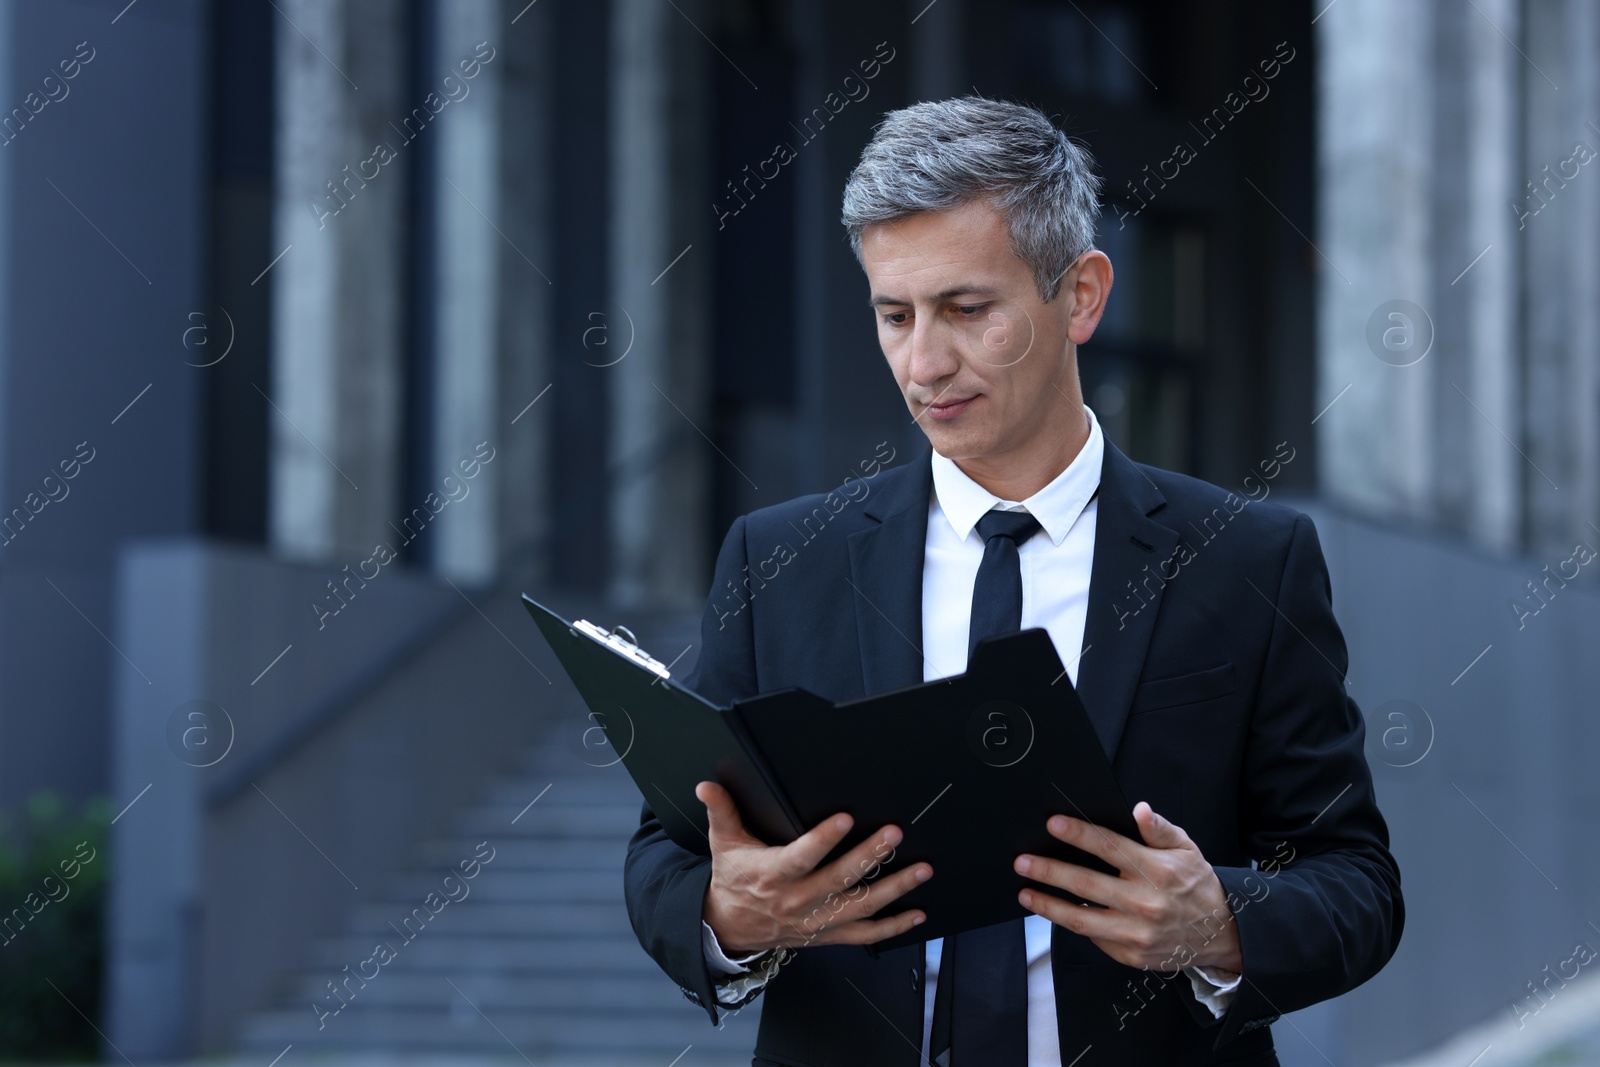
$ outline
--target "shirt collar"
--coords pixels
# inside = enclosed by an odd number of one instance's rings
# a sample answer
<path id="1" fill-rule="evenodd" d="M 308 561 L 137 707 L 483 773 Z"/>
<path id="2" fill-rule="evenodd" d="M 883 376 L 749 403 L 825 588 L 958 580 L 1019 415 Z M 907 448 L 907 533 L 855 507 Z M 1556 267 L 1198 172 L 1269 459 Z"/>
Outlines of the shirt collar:
<path id="1" fill-rule="evenodd" d="M 964 541 L 983 515 L 997 506 L 1009 510 L 1020 504 L 1039 521 L 1044 531 L 1056 546 L 1061 543 L 1098 488 L 1104 453 L 1103 434 L 1093 411 L 1084 404 L 1083 409 L 1089 421 L 1089 436 L 1077 456 L 1050 482 L 1024 501 L 1009 501 L 996 497 L 963 472 L 954 461 L 933 450 L 931 455 L 933 488 L 937 503 L 959 539 Z"/>

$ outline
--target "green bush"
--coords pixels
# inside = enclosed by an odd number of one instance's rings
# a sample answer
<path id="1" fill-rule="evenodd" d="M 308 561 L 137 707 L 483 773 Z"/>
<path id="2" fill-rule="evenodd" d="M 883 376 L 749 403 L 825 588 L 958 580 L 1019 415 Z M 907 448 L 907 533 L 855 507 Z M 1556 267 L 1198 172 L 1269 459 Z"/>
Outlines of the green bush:
<path id="1" fill-rule="evenodd" d="M 22 815 L 0 811 L 0 1060 L 99 1059 L 100 1039 L 84 1016 L 100 1025 L 100 990 L 105 938 L 104 917 L 109 858 L 107 851 L 109 812 L 104 800 L 90 800 L 73 814 L 53 792 L 31 796 Z"/>

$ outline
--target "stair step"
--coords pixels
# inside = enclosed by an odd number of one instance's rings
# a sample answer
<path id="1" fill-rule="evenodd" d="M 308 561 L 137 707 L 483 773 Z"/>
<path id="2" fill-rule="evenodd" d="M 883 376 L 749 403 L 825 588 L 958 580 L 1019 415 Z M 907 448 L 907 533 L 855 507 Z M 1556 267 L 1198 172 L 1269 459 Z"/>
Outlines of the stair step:
<path id="1" fill-rule="evenodd" d="M 560 836 L 595 837 L 626 837 L 638 826 L 641 812 L 640 804 L 634 801 L 576 804 L 546 804 L 554 792 L 554 788 L 538 803 L 524 810 L 528 801 L 515 805 L 480 806 L 459 816 L 454 822 L 456 833 L 463 836 L 481 835 L 479 840 L 524 839 Z"/>
<path id="2" fill-rule="evenodd" d="M 487 785 L 478 805 L 509 809 L 513 817 L 531 803 L 530 813 L 545 807 L 624 803 L 632 805 L 636 813 L 638 790 L 626 773 L 619 775 L 583 768 L 587 773 L 581 775 L 568 772 L 553 774 L 530 773 L 504 778 Z"/>
<path id="3" fill-rule="evenodd" d="M 660 973 L 629 931 L 629 937 L 575 938 L 551 936 L 537 940 L 509 940 L 501 935 L 461 935 L 441 930 L 426 931 L 404 946 L 396 944 L 398 958 L 389 965 L 403 964 L 407 968 L 466 968 L 492 970 L 517 968 L 553 971 L 580 965 L 586 969 Z M 354 969 L 372 954 L 377 940 L 354 935 L 332 938 L 313 945 L 308 966 L 332 976 L 348 964 Z"/>
<path id="4" fill-rule="evenodd" d="M 337 996 L 351 999 L 349 1011 L 388 1008 L 446 1009 L 461 996 L 449 983 L 453 981 L 478 1007 L 498 1021 L 501 1012 L 513 1013 L 534 1008 L 541 1010 L 587 1009 L 599 1004 L 627 1005 L 630 1012 L 636 1008 L 675 1009 L 679 1003 L 687 1003 L 672 982 L 653 970 L 634 973 L 577 972 L 558 974 L 524 970 L 489 971 L 453 974 L 447 969 L 390 972 L 385 968 L 364 984 L 351 978 L 346 986 L 344 972 L 302 975 L 288 1001 L 319 1002 L 326 1008 L 337 1004 L 326 983 L 334 980 Z"/>
<path id="5" fill-rule="evenodd" d="M 433 840 L 422 845 L 419 854 L 420 862 L 427 867 L 454 868 L 461 860 L 473 858 L 476 846 L 487 839 L 494 852 L 488 854 L 491 858 L 484 866 L 486 874 L 510 869 L 567 870 L 615 870 L 620 875 L 626 850 L 626 836 L 620 836 L 607 840 L 585 840 L 559 839 L 532 841 L 498 840 L 486 837 Z"/>
<path id="6" fill-rule="evenodd" d="M 486 1012 L 493 1025 L 458 996 L 459 1008 L 373 1010 L 357 1013 L 354 1004 L 339 1014 L 320 1017 L 311 1007 L 263 1012 L 253 1018 L 244 1033 L 244 1043 L 257 1048 L 278 1050 L 290 1042 L 301 1052 L 344 1049 L 402 1048 L 409 1052 L 435 1050 L 517 1051 L 535 1063 L 552 1052 L 637 1053 L 659 1048 L 664 1054 L 659 1063 L 666 1064 L 677 1052 L 716 1033 L 702 1010 L 680 997 L 679 1005 L 663 1010 L 628 1009 L 626 1026 L 617 1025 L 614 1003 L 595 1004 L 593 1013 L 579 1013 L 564 1009 Z"/>
<path id="7" fill-rule="evenodd" d="M 598 727 L 597 720 L 586 718 L 580 710 L 572 718 L 552 725 L 556 735 L 554 742 L 526 749 L 513 766 L 516 771 L 531 778 L 543 777 L 548 781 L 551 776 L 577 781 L 614 782 L 619 788 L 633 788 L 632 781 L 607 737 L 588 732 Z"/>
<path id="8" fill-rule="evenodd" d="M 534 903 L 566 900 L 623 902 L 623 881 L 620 870 L 565 871 L 545 870 L 520 870 L 507 877 L 487 877 L 496 865 L 492 863 L 479 877 L 466 883 L 469 894 L 461 903 L 469 901 Z M 444 871 L 411 870 L 397 873 L 387 882 L 384 900 L 378 906 L 388 907 L 398 916 L 402 916 L 425 899 L 429 892 L 443 892 L 442 879 Z"/>
<path id="9" fill-rule="evenodd" d="M 446 929 L 457 935 L 499 935 L 510 936 L 560 934 L 590 936 L 616 932 L 631 934 L 624 910 L 613 902 L 592 903 L 567 900 L 541 903 L 497 902 L 467 898 L 457 903 L 447 903 L 435 914 L 419 903 L 398 909 L 382 905 L 364 905 L 356 909 L 350 926 L 351 932 L 388 937 L 398 950 L 403 941 L 419 940 L 435 929 Z"/>
<path id="10" fill-rule="evenodd" d="M 368 1067 L 393 1067 L 394 1059 L 456 1067 L 461 1056 L 494 1060 L 496 1067 L 602 1067 L 731 1067 L 750 1063 L 761 1001 L 712 1028 L 703 1009 L 689 1002 L 638 945 L 624 902 L 623 871 L 628 840 L 638 828 L 642 797 L 611 749 L 586 744 L 593 721 L 563 682 L 562 695 L 548 708 L 546 740 L 514 753 L 511 772 L 484 781 L 476 802 L 457 810 L 443 835 L 417 843 L 407 864 L 388 875 L 376 900 L 356 908 L 341 933 L 314 941 L 298 969 L 283 978 L 271 1006 L 249 1016 L 239 1032 L 240 1052 L 269 1061 L 293 1044 L 295 1057 L 371 1061 Z M 698 637 L 698 618 L 659 618 L 647 645 L 673 654 Z M 432 892 L 445 897 L 444 877 L 452 874 L 469 888 L 467 896 L 431 913 L 424 904 Z M 363 984 L 358 975 L 380 941 L 395 955 Z M 458 864 L 478 858 L 482 841 L 495 850 L 473 879 L 465 879 Z M 342 1003 L 337 1015 L 317 1013 Z M 335 982 L 346 1003 L 329 991 Z"/>

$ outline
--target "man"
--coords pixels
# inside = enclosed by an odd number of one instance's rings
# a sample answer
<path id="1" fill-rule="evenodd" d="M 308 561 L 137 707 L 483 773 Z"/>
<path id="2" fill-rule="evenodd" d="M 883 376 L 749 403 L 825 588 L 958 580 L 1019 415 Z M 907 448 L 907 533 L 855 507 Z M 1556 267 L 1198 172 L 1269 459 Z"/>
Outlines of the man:
<path id="1" fill-rule="evenodd" d="M 862 948 L 912 929 L 924 916 L 893 903 L 936 871 L 923 862 L 874 877 L 904 828 L 883 827 L 833 863 L 821 863 L 851 826 L 844 812 L 780 848 L 747 834 L 726 791 L 710 782 L 696 790 L 710 813 L 710 860 L 673 845 L 646 806 L 625 865 L 628 910 L 643 947 L 712 1018 L 765 992 L 755 1063 L 794 1065 L 1276 1064 L 1269 1022 L 1366 981 L 1393 955 L 1404 921 L 1398 875 L 1362 751 L 1363 720 L 1343 687 L 1347 658 L 1316 533 L 1305 515 L 1129 460 L 1107 439 L 1081 397 L 1075 351 L 1092 336 L 1112 287 L 1112 264 L 1092 246 L 1099 188 L 1087 155 L 1033 108 L 968 97 L 888 113 L 846 186 L 843 218 L 867 277 L 880 344 L 895 380 L 932 450 L 875 476 L 869 496 L 839 513 L 771 577 L 746 570 L 785 543 L 823 499 L 812 496 L 752 512 L 733 523 L 719 554 L 698 663 L 686 684 L 719 704 L 794 685 L 840 701 L 961 672 L 977 637 L 1037 625 L 1051 633 L 1128 798 L 1142 839 L 1135 841 L 1060 813 L 1048 832 L 1112 864 L 1117 876 L 1039 856 L 1017 856 L 1016 873 L 1099 906 L 1023 889 L 1026 919 L 879 953 Z"/>

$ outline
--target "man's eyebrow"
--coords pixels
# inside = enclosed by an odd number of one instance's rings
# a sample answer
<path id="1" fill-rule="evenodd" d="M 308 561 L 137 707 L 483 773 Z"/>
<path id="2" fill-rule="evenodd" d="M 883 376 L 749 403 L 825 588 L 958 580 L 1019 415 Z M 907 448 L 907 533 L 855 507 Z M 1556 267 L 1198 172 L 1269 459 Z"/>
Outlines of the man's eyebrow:
<path id="1" fill-rule="evenodd" d="M 994 297 L 997 291 L 988 287 L 973 285 L 963 285 L 944 290 L 933 295 L 932 300 L 936 303 L 941 303 L 960 296 Z M 869 307 L 876 307 L 886 305 L 904 305 L 912 302 L 901 298 L 881 294 L 869 299 Z"/>

